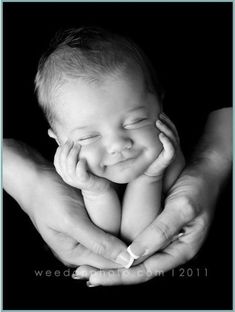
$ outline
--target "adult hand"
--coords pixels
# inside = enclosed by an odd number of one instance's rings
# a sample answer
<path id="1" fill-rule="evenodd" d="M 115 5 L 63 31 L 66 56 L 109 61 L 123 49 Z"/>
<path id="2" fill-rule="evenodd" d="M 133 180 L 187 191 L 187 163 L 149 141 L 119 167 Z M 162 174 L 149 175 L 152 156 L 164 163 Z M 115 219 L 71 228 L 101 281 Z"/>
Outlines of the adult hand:
<path id="1" fill-rule="evenodd" d="M 231 169 L 232 158 L 231 143 L 231 109 L 225 109 L 212 113 L 208 120 L 204 135 L 190 164 L 183 172 L 180 177 L 170 190 L 167 197 L 164 210 L 149 227 L 140 234 L 133 242 L 130 246 L 132 253 L 138 257 L 135 265 L 128 270 L 124 269 L 112 270 L 98 270 L 89 266 L 81 266 L 76 271 L 76 275 L 89 279 L 89 285 L 102 285 L 131 284 L 145 282 L 162 272 L 172 269 L 179 265 L 184 263 L 196 255 L 206 237 L 213 215 L 216 200 L 223 183 Z M 175 237 L 180 232 L 184 233 L 175 240 Z"/>
<path id="2" fill-rule="evenodd" d="M 79 266 L 77 265 L 88 264 L 100 268 L 116 268 L 125 266 L 129 262 L 130 257 L 126 250 L 126 245 L 117 238 L 104 232 L 93 224 L 90 220 L 86 212 L 80 193 L 75 189 L 65 184 L 57 174 L 52 166 L 36 152 L 25 144 L 12 140 L 4 140 L 3 153 L 3 184 L 6 191 L 18 202 L 22 209 L 26 212 L 45 241 L 61 261 L 68 265 Z"/>

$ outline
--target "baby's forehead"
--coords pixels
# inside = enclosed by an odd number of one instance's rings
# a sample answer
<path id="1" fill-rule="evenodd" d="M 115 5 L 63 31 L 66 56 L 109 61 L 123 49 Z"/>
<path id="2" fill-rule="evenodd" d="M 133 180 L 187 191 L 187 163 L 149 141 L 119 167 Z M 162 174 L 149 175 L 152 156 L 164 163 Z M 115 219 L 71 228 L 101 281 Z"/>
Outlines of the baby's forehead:
<path id="1" fill-rule="evenodd" d="M 144 79 L 144 77 L 140 69 L 134 66 L 129 66 L 118 71 L 117 71 L 101 75 L 95 79 L 73 78 L 67 77 L 62 85 L 57 89 L 57 93 L 54 98 L 54 104 L 55 112 L 63 115 L 69 112 L 70 113 L 76 110 L 78 105 L 81 112 L 80 117 L 86 116 L 86 111 L 93 110 L 98 112 L 104 110 L 109 110 L 110 107 L 120 108 L 126 111 L 130 108 L 148 103 L 150 95 L 153 96 L 147 88 Z"/>

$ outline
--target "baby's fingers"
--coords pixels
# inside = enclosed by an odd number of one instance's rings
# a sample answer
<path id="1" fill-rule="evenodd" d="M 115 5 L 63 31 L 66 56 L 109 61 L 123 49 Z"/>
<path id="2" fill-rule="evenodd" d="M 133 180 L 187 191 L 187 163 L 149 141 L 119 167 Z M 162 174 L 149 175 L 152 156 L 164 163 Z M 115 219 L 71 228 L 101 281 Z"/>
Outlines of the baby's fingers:
<path id="1" fill-rule="evenodd" d="M 87 170 L 88 170 L 86 160 L 84 159 L 80 159 L 76 166 L 76 176 L 80 179 L 78 180 L 82 183 L 86 183 L 89 179 L 89 174 Z"/>
<path id="2" fill-rule="evenodd" d="M 61 151 L 61 147 L 59 146 L 56 151 L 55 155 L 54 156 L 54 166 L 56 170 L 59 175 L 62 175 L 62 172 L 60 166 L 60 160 L 59 162 Z"/>
<path id="3" fill-rule="evenodd" d="M 159 130 L 166 136 L 169 138 L 176 148 L 179 143 L 177 137 L 176 137 L 174 132 L 167 126 L 167 124 L 162 121 L 158 119 L 156 122 L 156 125 Z"/>
<path id="4" fill-rule="evenodd" d="M 75 143 L 71 149 L 70 150 L 67 157 L 66 166 L 66 170 L 69 176 L 72 178 L 75 176 L 76 172 L 76 167 L 79 160 L 79 154 L 81 147 L 78 143 Z"/>
<path id="5" fill-rule="evenodd" d="M 54 157 L 54 165 L 59 175 L 64 176 L 64 172 L 66 172 L 65 163 L 67 156 L 70 151 L 71 147 L 72 149 L 73 143 L 70 141 L 65 141 L 67 142 L 63 145 L 58 147 Z"/>
<path id="6" fill-rule="evenodd" d="M 159 139 L 163 146 L 162 156 L 160 153 L 159 157 L 163 156 L 162 157 L 162 160 L 164 164 L 162 165 L 165 165 L 175 157 L 175 149 L 173 144 L 169 138 L 163 133 L 160 133 L 159 135 Z"/>
<path id="7" fill-rule="evenodd" d="M 176 139 L 178 144 L 180 144 L 180 140 L 177 129 L 175 125 L 169 118 L 166 114 L 162 113 L 161 113 L 159 117 L 163 123 L 165 123 L 168 127 L 172 131 L 174 136 Z"/>

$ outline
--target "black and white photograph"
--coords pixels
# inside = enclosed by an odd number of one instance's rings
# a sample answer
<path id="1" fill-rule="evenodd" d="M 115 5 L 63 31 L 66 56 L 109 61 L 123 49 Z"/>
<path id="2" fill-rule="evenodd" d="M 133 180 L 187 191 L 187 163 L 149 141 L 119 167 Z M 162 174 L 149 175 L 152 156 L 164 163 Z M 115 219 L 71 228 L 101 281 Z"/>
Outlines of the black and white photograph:
<path id="1" fill-rule="evenodd" d="M 3 190 L 3 309 L 14 310 L 232 310 L 233 267 L 232 262 L 232 62 L 232 2 L 5 2 L 2 7 L 3 15 Z"/>

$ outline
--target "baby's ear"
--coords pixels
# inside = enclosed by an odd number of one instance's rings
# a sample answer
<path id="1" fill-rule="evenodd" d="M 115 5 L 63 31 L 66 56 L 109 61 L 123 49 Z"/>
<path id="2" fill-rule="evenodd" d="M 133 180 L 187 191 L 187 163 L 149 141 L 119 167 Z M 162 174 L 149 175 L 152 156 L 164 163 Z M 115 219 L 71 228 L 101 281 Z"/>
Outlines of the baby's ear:
<path id="1" fill-rule="evenodd" d="M 48 129 L 48 133 L 49 137 L 53 138 L 57 143 L 59 146 L 60 144 L 56 135 L 53 131 L 52 129 Z"/>

